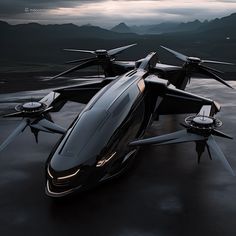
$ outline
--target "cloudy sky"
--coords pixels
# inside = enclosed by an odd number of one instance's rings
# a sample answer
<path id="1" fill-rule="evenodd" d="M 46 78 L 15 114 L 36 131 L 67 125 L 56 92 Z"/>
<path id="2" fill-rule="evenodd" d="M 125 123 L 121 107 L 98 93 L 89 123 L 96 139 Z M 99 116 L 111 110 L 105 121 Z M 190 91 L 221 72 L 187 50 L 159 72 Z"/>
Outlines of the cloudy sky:
<path id="1" fill-rule="evenodd" d="M 88 23 L 105 27 L 110 27 L 121 22 L 125 22 L 130 25 L 153 24 L 169 21 L 173 21 L 184 22 L 197 19 L 202 20 L 225 16 L 230 14 L 236 11 L 236 0 L 224 0 L 220 1 L 216 0 L 187 0 L 183 1 L 177 0 L 140 0 L 136 1 L 130 0 L 100 0 L 96 1 L 90 0 L 84 0 L 80 1 L 76 0 L 40 0 L 0 0 L 0 19 L 13 23 L 38 22 L 43 24 L 54 23 L 67 23 L 71 22 L 79 25 L 88 24 Z"/>

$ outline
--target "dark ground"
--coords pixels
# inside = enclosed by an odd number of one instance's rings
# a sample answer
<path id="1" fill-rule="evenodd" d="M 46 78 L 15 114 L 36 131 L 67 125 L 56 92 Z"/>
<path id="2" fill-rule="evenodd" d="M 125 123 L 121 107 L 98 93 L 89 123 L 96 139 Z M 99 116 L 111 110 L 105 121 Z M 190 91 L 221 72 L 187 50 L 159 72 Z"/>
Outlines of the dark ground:
<path id="1" fill-rule="evenodd" d="M 143 148 L 140 152 L 136 163 L 130 172 L 114 182 L 104 185 L 85 193 L 60 201 L 54 201 L 46 196 L 44 192 L 44 164 L 52 148 L 58 139 L 58 135 L 39 133 L 40 143 L 36 145 L 32 135 L 28 129 L 19 136 L 10 146 L 0 153 L 0 235 L 82 235 L 149 236 L 156 235 L 160 236 L 179 235 L 236 235 L 236 177 L 231 177 L 218 160 L 209 161 L 208 155 L 204 154 L 201 164 L 197 165 L 195 149 L 194 144 L 183 144 L 159 147 Z M 214 99 L 222 104 L 222 110 L 218 116 L 224 123 L 221 130 L 236 137 L 236 92 L 225 87 L 212 80 L 193 80 L 189 90 Z M 0 95 L 0 112 L 13 107 L 18 102 L 36 97 L 41 97 L 49 91 L 6 93 Z M 154 124 L 149 134 L 154 135 L 174 131 L 181 128 L 178 123 L 183 120 L 184 116 L 166 116 L 161 118 L 160 122 Z M 59 114 L 53 114 L 54 121 L 67 127 L 83 106 L 73 103 L 68 103 Z M 236 172 L 236 156 L 235 141 L 220 139 L 217 139 L 233 168 Z M 0 119 L 0 143 L 4 140 L 17 124 L 17 120 Z M 36 90 L 39 83 L 35 82 L 29 90 Z M 232 86 L 236 87 L 236 82 L 230 82 Z M 23 78 L 18 83 L 24 83 Z"/>

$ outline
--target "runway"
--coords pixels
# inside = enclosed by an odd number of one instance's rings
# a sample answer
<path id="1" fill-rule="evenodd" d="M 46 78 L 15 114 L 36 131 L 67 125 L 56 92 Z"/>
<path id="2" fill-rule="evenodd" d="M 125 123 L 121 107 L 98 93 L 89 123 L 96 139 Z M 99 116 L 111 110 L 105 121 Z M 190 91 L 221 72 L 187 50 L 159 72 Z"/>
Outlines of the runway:
<path id="1" fill-rule="evenodd" d="M 71 198 L 55 201 L 46 196 L 44 192 L 45 176 L 44 165 L 51 150 L 61 135 L 39 133 L 39 144 L 36 144 L 32 134 L 28 128 L 0 154 L 0 235 L 72 235 L 131 236 L 214 235 L 236 236 L 236 177 L 231 176 L 224 168 L 218 160 L 210 160 L 205 152 L 201 164 L 197 166 L 197 157 L 194 144 L 183 144 L 167 146 L 142 148 L 132 169 L 126 174 L 117 180 Z M 220 130 L 234 137 L 234 140 L 216 138 L 232 167 L 236 173 L 236 91 L 223 86 L 213 80 L 193 79 L 187 90 L 215 100 L 222 105 L 222 111 L 216 116 L 224 122 Z M 0 113 L 10 109 L 20 102 L 47 94 L 49 90 L 31 91 L 4 94 L 0 94 Z M 148 136 L 157 135 L 182 129 L 179 124 L 185 116 L 162 116 L 159 122 L 155 122 Z M 70 102 L 60 112 L 52 115 L 54 121 L 67 128 L 76 116 L 82 110 L 83 105 Z M 18 119 L 4 119 L 0 118 L 0 143 L 4 140 L 17 125 Z M 236 82 L 230 81 L 229 82 L 236 90 Z"/>

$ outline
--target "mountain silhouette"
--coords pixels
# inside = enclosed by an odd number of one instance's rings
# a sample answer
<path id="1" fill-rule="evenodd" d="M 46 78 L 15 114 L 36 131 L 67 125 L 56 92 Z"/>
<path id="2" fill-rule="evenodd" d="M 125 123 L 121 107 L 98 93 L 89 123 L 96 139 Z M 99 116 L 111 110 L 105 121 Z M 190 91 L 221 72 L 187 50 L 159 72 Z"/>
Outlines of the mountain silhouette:
<path id="1" fill-rule="evenodd" d="M 16 36 L 22 38 L 27 37 L 36 38 L 40 37 L 55 38 L 59 39 L 62 38 L 102 38 L 109 39 L 120 38 L 124 38 L 134 37 L 134 33 L 121 34 L 96 26 L 88 25 L 78 26 L 71 23 L 69 24 L 59 24 L 41 25 L 37 23 L 33 23 L 14 25 L 7 24 L 6 22 L 0 21 L 0 32 L 4 32 L 5 37 L 14 37 Z"/>
<path id="2" fill-rule="evenodd" d="M 67 48 L 88 49 L 92 50 L 101 49 L 110 49 L 138 42 L 138 46 L 130 49 L 120 55 L 123 59 L 134 59 L 141 58 L 151 51 L 157 51 L 161 56 L 161 60 L 168 59 L 171 63 L 175 61 L 175 58 L 159 48 L 160 44 L 180 51 L 187 55 L 203 57 L 207 59 L 215 59 L 236 62 L 235 54 L 236 48 L 236 30 L 235 32 L 236 12 L 226 17 L 209 21 L 201 22 L 197 20 L 185 23 L 163 23 L 158 25 L 140 26 L 134 26 L 129 28 L 138 30 L 143 29 L 149 34 L 137 34 L 129 32 L 125 32 L 119 33 L 96 26 L 90 25 L 78 26 L 74 24 L 59 24 L 43 25 L 35 23 L 12 25 L 0 20 L 0 29 L 1 35 L 0 39 L 1 51 L 0 64 L 12 64 L 20 62 L 41 63 L 55 64 L 62 63 L 68 60 L 73 60 L 82 58 L 86 55 L 79 53 L 64 52 L 62 48 Z M 119 24 L 123 28 L 129 27 L 124 24 Z"/>
<path id="3" fill-rule="evenodd" d="M 121 23 L 117 25 L 112 28 L 111 31 L 121 33 L 132 33 L 132 31 L 125 23 Z"/>

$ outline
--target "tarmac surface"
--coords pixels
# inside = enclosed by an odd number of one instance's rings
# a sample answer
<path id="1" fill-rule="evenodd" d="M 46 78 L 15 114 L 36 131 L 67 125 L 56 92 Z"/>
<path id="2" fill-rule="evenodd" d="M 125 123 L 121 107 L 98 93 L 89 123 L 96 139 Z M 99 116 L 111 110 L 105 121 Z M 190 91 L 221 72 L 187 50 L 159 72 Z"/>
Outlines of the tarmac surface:
<path id="1" fill-rule="evenodd" d="M 45 179 L 45 163 L 51 150 L 60 136 L 56 135 L 39 133 L 39 144 L 35 143 L 34 138 L 28 127 L 23 134 L 19 135 L 0 155 L 0 236 L 21 235 L 86 235 L 136 236 L 203 235 L 215 235 L 236 236 L 236 177 L 231 176 L 218 160 L 210 160 L 205 152 L 201 164 L 197 166 L 197 157 L 194 143 L 157 147 L 142 148 L 132 169 L 126 174 L 117 180 L 87 192 L 69 198 L 56 201 L 46 196 L 44 191 Z M 224 123 L 220 130 L 225 132 L 236 138 L 236 92 L 212 80 L 201 80 L 192 80 L 189 91 L 211 98 L 219 102 L 222 106 L 221 112 L 217 115 Z M 28 91 L 0 95 L 0 113 L 12 108 L 18 103 L 36 97 L 41 97 L 49 91 Z M 154 123 L 149 132 L 149 136 L 157 135 L 182 129 L 178 122 L 183 121 L 185 116 L 162 116 L 159 122 Z M 67 128 L 82 108 L 82 104 L 68 103 L 60 113 L 53 114 L 54 121 Z M 219 138 L 216 139 L 236 173 L 236 141 Z M 14 130 L 20 119 L 0 119 L 0 143 Z M 230 81 L 231 85 L 236 89 L 236 82 Z"/>

